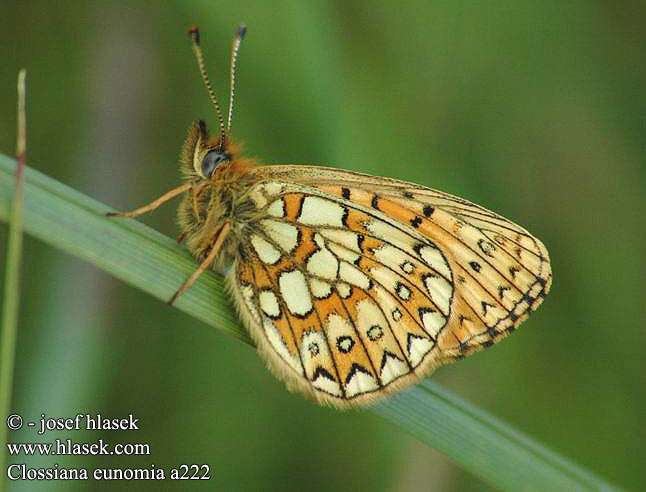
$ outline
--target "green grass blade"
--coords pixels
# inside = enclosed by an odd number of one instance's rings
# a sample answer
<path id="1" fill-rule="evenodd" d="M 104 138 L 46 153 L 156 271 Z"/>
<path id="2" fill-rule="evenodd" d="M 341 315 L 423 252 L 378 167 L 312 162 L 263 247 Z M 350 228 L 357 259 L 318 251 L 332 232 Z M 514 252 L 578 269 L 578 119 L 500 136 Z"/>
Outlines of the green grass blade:
<path id="1" fill-rule="evenodd" d="M 9 223 L 9 232 L 6 256 L 6 264 L 0 346 L 0 416 L 8 416 L 11 410 L 14 368 L 20 294 L 20 269 L 22 253 L 22 235 L 24 196 L 24 176 L 26 153 L 26 121 L 25 100 L 26 70 L 22 69 L 18 76 L 18 125 L 17 148 L 18 164 L 15 168 L 12 207 Z M 8 438 L 8 428 L 3 424 L 0 433 L 0 445 L 2 449 L 0 456 L 0 490 L 6 490 L 6 476 L 1 471 L 5 469 L 7 455 L 4 451 Z"/>
<path id="2" fill-rule="evenodd" d="M 519 432 L 481 409 L 475 407 L 447 390 L 432 380 L 426 379 L 415 387 L 400 393 L 374 407 L 375 412 L 405 429 L 418 439 L 450 457 L 466 469 L 499 488 L 509 490 L 619 490 L 598 477 Z"/>
<path id="3" fill-rule="evenodd" d="M 444 453 L 463 467 L 498 488 L 509 490 L 617 490 L 601 479 L 457 397 L 430 380 L 426 381 L 374 407 L 372 411 L 397 424 L 425 443 Z M 85 259 L 111 274 L 166 302 L 196 267 L 189 254 L 173 240 L 132 219 L 107 218 L 103 215 L 112 209 L 28 167 L 25 174 L 25 191 L 28 198 L 25 209 L 25 231 L 53 246 Z M 206 272 L 176 303 L 176 307 L 207 323 L 247 343 L 251 340 L 239 323 L 224 292 L 221 278 L 213 272 Z M 14 160 L 0 154 L 0 218 L 6 221 L 9 217 L 11 189 L 15 167 Z"/>

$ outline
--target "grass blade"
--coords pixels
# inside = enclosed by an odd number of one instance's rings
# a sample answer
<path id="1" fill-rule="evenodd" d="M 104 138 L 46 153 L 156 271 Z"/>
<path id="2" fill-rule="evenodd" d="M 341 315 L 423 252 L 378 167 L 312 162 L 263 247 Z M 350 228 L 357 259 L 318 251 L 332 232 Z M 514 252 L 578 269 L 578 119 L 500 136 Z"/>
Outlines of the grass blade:
<path id="1" fill-rule="evenodd" d="M 498 488 L 509 490 L 617 490 L 596 476 L 457 397 L 430 380 L 426 381 L 374 407 L 372 411 L 402 427 L 417 438 L 444 453 L 466 469 Z M 27 200 L 25 211 L 25 231 L 53 246 L 85 259 L 111 274 L 164 301 L 168 300 L 183 281 L 192 273 L 196 266 L 188 253 L 173 240 L 162 235 L 135 220 L 106 218 L 104 214 L 112 209 L 30 168 L 25 172 Z M 239 323 L 223 290 L 221 278 L 211 271 L 204 273 L 188 292 L 177 300 L 176 307 L 207 323 L 247 343 L 251 341 Z M 7 220 L 9 215 L 11 185 L 15 168 L 15 160 L 0 155 L 0 219 Z"/>
<path id="2" fill-rule="evenodd" d="M 20 270 L 22 251 L 22 234 L 24 191 L 23 187 L 26 156 L 26 113 L 25 108 L 26 72 L 23 68 L 18 74 L 18 99 L 17 165 L 15 169 L 14 190 L 12 208 L 9 220 L 9 235 L 8 240 L 1 333 L 0 338 L 0 406 L 0 415 L 6 416 L 10 415 L 11 408 L 18 312 L 20 296 Z M 2 449 L 0 456 L 0 471 L 5 469 L 7 456 L 4 449 L 8 440 L 8 428 L 3 424 L 0 436 L 0 445 Z M 6 490 L 6 482 L 5 473 L 0 472 L 0 490 Z"/>

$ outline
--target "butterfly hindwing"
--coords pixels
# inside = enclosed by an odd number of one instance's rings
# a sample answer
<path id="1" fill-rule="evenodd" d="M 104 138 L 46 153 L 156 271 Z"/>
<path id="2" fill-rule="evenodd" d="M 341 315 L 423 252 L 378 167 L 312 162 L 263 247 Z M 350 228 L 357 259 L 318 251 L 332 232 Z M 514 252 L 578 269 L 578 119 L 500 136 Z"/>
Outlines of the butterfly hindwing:
<path id="1" fill-rule="evenodd" d="M 271 368 L 292 387 L 315 396 L 319 401 L 345 406 L 367 403 L 414 382 L 434 368 L 499 341 L 538 306 L 549 287 L 551 276 L 546 252 L 542 244 L 523 229 L 501 217 L 461 199 L 412 184 L 323 168 L 276 166 L 256 169 L 263 179 L 249 194 L 259 209 L 258 219 L 253 225 L 229 278 L 246 324 Z"/>

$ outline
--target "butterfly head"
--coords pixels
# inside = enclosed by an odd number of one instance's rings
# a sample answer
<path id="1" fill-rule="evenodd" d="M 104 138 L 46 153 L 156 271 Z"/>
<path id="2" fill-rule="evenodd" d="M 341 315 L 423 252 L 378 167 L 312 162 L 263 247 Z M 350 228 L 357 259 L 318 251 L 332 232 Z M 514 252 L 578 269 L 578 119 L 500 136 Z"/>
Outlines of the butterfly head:
<path id="1" fill-rule="evenodd" d="M 183 157 L 183 162 L 189 169 L 192 175 L 196 175 L 203 179 L 209 179 L 213 178 L 216 172 L 232 162 L 237 152 L 234 145 L 229 141 L 222 142 L 220 136 L 209 137 L 208 130 L 206 124 L 202 119 L 193 123 L 189 129 L 189 133 L 184 146 Z"/>
<path id="2" fill-rule="evenodd" d="M 200 120 L 192 123 L 182 154 L 182 164 L 190 173 L 198 176 L 203 179 L 212 180 L 220 169 L 231 166 L 238 151 L 230 138 L 233 106 L 235 91 L 235 69 L 240 43 L 246 31 L 246 26 L 240 25 L 233 42 L 230 71 L 230 92 L 228 117 L 226 125 L 221 108 L 214 92 L 207 74 L 200 45 L 200 34 L 198 29 L 195 25 L 188 31 L 191 38 L 195 55 L 202 78 L 212 103 L 215 108 L 219 123 L 219 136 L 210 137 L 205 121 Z"/>

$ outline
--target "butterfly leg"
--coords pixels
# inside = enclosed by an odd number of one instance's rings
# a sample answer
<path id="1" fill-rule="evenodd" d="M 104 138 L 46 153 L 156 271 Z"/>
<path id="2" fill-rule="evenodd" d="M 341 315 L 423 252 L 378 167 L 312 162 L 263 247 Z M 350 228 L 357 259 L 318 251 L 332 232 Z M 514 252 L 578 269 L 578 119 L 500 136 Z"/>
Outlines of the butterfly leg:
<path id="1" fill-rule="evenodd" d="M 139 216 L 154 210 L 164 203 L 184 192 L 188 191 L 192 187 L 192 183 L 187 183 L 169 191 L 163 195 L 161 197 L 146 205 L 131 211 L 118 213 L 114 212 L 110 212 L 106 213 L 106 216 L 125 216 L 132 217 Z"/>
<path id="2" fill-rule="evenodd" d="M 193 274 L 192 274 L 190 278 L 185 281 L 168 302 L 168 305 L 172 305 L 177 298 L 185 292 L 214 261 L 218 256 L 226 238 L 230 230 L 231 226 L 228 222 L 225 222 L 216 234 L 216 238 L 209 253 L 206 258 Z"/>

